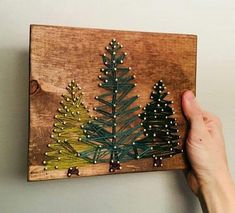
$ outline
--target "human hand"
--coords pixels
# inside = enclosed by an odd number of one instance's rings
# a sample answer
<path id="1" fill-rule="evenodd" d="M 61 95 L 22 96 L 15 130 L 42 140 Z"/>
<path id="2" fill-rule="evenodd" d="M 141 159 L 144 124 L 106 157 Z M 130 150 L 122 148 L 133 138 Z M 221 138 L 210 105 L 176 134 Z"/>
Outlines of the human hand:
<path id="1" fill-rule="evenodd" d="M 216 209 L 211 210 L 211 212 L 235 212 L 235 192 L 231 176 L 229 172 L 226 156 L 221 122 L 216 116 L 201 109 L 194 96 L 191 91 L 186 91 L 182 97 L 182 107 L 185 115 L 190 124 L 190 129 L 186 143 L 186 149 L 188 157 L 192 167 L 187 176 L 188 183 L 192 190 L 197 195 L 202 194 L 209 210 L 215 207 L 214 201 L 218 204 L 217 200 L 224 201 L 223 203 L 231 204 L 233 209 L 232 211 L 225 211 L 224 207 L 221 211 L 217 211 L 219 207 Z M 212 208 L 210 205 L 212 199 Z"/>

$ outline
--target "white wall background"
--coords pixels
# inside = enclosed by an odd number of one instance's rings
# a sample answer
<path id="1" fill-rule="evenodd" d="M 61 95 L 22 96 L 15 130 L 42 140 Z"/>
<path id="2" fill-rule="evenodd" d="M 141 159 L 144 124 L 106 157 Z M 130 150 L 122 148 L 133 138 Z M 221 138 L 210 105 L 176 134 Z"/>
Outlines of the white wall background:
<path id="1" fill-rule="evenodd" d="M 220 116 L 224 124 L 224 129 L 229 163 L 234 178 L 235 176 L 235 157 L 234 153 L 235 133 L 235 11 L 235 1 L 223 0 L 197 0 L 193 1 L 187 0 L 170 1 L 148 0 L 120 0 L 116 1 L 100 0 L 40 0 L 34 0 L 28 1 L 24 0 L 0 0 L 0 213 L 43 213 L 51 212 L 62 213 L 66 212 L 93 213 L 152 213 L 156 212 L 167 213 L 196 213 L 201 212 L 198 202 L 187 187 L 183 174 L 179 171 L 175 172 L 161 172 L 85 178 L 81 179 L 26 183 L 27 163 L 27 146 L 28 110 L 27 106 L 28 90 L 28 58 L 29 24 L 33 23 L 116 29 L 163 32 L 192 33 L 198 35 L 198 54 L 197 95 L 202 105 Z"/>

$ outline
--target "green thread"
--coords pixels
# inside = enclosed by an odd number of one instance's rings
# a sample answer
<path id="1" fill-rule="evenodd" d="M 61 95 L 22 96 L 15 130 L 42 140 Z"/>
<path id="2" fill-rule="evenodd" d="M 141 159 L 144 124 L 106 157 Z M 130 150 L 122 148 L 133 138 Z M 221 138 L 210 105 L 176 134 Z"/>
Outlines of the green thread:
<path id="1" fill-rule="evenodd" d="M 162 80 L 154 85 L 154 90 L 150 97 L 153 100 L 147 104 L 143 111 L 144 112 L 138 116 L 142 119 L 142 125 L 144 128 L 144 133 L 145 137 L 135 143 L 136 148 L 136 152 L 138 152 L 138 149 L 143 151 L 142 155 L 145 157 L 153 157 L 154 161 L 153 166 L 163 166 L 162 159 L 170 157 L 183 151 L 180 147 L 179 141 L 179 137 L 176 119 L 172 117 L 175 113 L 174 110 L 171 106 L 174 102 L 165 99 L 169 92 L 166 92 L 166 88 Z"/>
<path id="2" fill-rule="evenodd" d="M 58 113 L 55 117 L 54 129 L 51 135 L 53 142 L 47 145 L 49 150 L 45 154 L 45 159 L 43 162 L 45 170 L 58 169 L 67 169 L 73 167 L 78 167 L 86 165 L 88 162 L 81 158 L 80 157 L 80 152 L 88 149 L 89 145 L 82 142 L 81 138 L 84 134 L 81 128 L 82 124 L 87 122 L 90 118 L 88 114 L 87 108 L 82 101 L 83 95 L 82 91 L 80 93 L 81 88 L 72 80 L 70 84 L 66 88 L 69 93 L 62 95 L 63 99 L 60 103 L 60 108 L 58 109 Z"/>
<path id="3" fill-rule="evenodd" d="M 97 101 L 99 101 L 101 105 L 93 109 L 101 116 L 99 116 L 84 125 L 84 134 L 85 132 L 84 142 L 93 147 L 90 151 L 81 152 L 81 157 L 93 163 L 108 162 L 110 163 L 110 171 L 114 171 L 121 168 L 120 163 L 122 161 L 126 161 L 133 158 L 130 153 L 133 152 L 133 143 L 142 133 L 142 128 L 138 120 L 138 116 L 134 113 L 141 108 L 138 106 L 132 106 L 135 101 L 137 100 L 138 96 L 129 97 L 129 94 L 136 85 L 133 81 L 135 76 L 129 76 L 130 67 L 123 67 L 122 64 L 127 54 L 123 52 L 119 54 L 119 52 L 122 47 L 114 38 L 106 49 L 109 56 L 105 54 L 102 55 L 102 59 L 105 67 L 100 69 L 103 74 L 98 77 L 102 82 L 98 85 L 106 91 L 105 93 L 95 97 Z"/>

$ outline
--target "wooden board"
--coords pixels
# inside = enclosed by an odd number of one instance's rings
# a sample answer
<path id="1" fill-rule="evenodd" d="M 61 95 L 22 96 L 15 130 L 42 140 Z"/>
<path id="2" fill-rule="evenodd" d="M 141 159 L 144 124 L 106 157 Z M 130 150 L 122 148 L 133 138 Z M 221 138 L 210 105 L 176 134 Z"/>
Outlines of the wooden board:
<path id="1" fill-rule="evenodd" d="M 100 81 L 97 76 L 100 74 L 100 68 L 103 66 L 101 56 L 105 51 L 104 47 L 114 38 L 124 45 L 124 49 L 128 54 L 125 60 L 125 65 L 132 67 L 132 71 L 136 76 L 135 82 L 138 84 L 131 93 L 141 95 L 136 104 L 144 106 L 150 101 L 149 96 L 156 81 L 162 79 L 167 86 L 167 90 L 171 92 L 170 97 L 174 102 L 175 111 L 182 143 L 184 143 L 185 137 L 187 130 L 187 124 L 181 109 L 181 95 L 183 91 L 189 89 L 195 92 L 196 80 L 196 45 L 197 39 L 195 35 L 190 35 L 123 31 L 114 30 L 92 29 L 67 27 L 31 25 L 30 36 L 30 122 L 28 166 L 29 164 L 28 179 L 30 181 L 67 178 L 67 169 L 58 170 L 44 171 L 43 167 L 44 154 L 48 148 L 46 145 L 52 142 L 50 136 L 53 129 L 54 117 L 57 111 L 62 94 L 66 92 L 65 88 L 71 80 L 75 80 L 83 89 L 85 102 L 93 115 L 97 114 L 91 109 L 98 104 L 94 97 L 102 93 L 102 89 L 97 86 Z M 163 167 L 153 167 L 152 163 L 152 159 L 131 160 L 122 164 L 123 169 L 111 174 L 176 169 L 185 169 L 187 166 L 184 153 L 178 154 L 171 158 L 165 159 Z M 79 168 L 80 176 L 71 176 L 78 177 L 110 174 L 107 162 L 98 164 L 89 164 L 85 167 Z"/>

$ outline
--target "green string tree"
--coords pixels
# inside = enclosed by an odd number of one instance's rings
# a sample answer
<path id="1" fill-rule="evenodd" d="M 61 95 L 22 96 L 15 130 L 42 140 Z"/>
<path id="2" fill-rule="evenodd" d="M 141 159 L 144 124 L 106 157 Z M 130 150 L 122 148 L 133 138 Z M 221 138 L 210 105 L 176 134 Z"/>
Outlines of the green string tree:
<path id="1" fill-rule="evenodd" d="M 175 119 L 173 115 L 175 114 L 174 110 L 171 106 L 174 102 L 166 99 L 167 95 L 171 94 L 166 91 L 166 87 L 161 79 L 159 82 L 154 85 L 154 90 L 150 97 L 152 101 L 143 108 L 144 112 L 138 116 L 142 119 L 142 125 L 144 128 L 144 133 L 145 137 L 142 139 L 136 142 L 136 146 L 144 148 L 150 146 L 152 151 L 146 153 L 146 157 L 150 155 L 153 157 L 153 166 L 159 167 L 163 167 L 162 159 L 172 157 L 176 154 L 183 152 L 179 145 L 179 141 L 180 137 L 178 133 L 176 118 Z"/>
<path id="2" fill-rule="evenodd" d="M 89 149 L 89 144 L 83 143 L 81 138 L 84 134 L 81 128 L 81 124 L 86 123 L 90 119 L 87 108 L 82 100 L 83 96 L 83 92 L 80 92 L 81 89 L 78 84 L 77 85 L 73 79 L 70 84 L 66 88 L 68 93 L 63 95 L 62 94 L 63 99 L 60 103 L 61 108 L 58 108 L 58 113 L 55 117 L 55 120 L 53 132 L 51 135 L 53 142 L 47 145 L 49 150 L 45 154 L 45 159 L 43 162 L 45 170 L 60 169 L 68 169 L 68 176 L 70 176 L 74 173 L 78 174 L 78 167 L 86 165 L 88 162 L 81 158 L 79 152 L 85 150 Z"/>
<path id="3" fill-rule="evenodd" d="M 101 69 L 102 75 L 98 76 L 101 81 L 99 85 L 106 92 L 94 98 L 101 104 L 93 109 L 99 114 L 99 116 L 88 122 L 83 128 L 86 135 L 84 141 L 88 144 L 93 147 L 93 151 L 85 151 L 80 154 L 85 159 L 93 163 L 109 162 L 109 171 L 113 172 L 122 168 L 120 162 L 126 161 L 130 159 L 138 158 L 133 151 L 133 144 L 138 137 L 143 134 L 141 125 L 136 111 L 140 109 L 140 106 L 133 106 L 133 103 L 137 100 L 139 96 L 131 96 L 130 93 L 136 85 L 133 81 L 135 79 L 135 75 L 130 75 L 129 73 L 132 67 L 126 67 L 122 66 L 127 53 L 123 52 L 119 53 L 123 46 L 113 38 L 112 40 L 106 48 L 108 54 L 103 54 L 102 57 L 103 63 L 105 67 Z"/>

